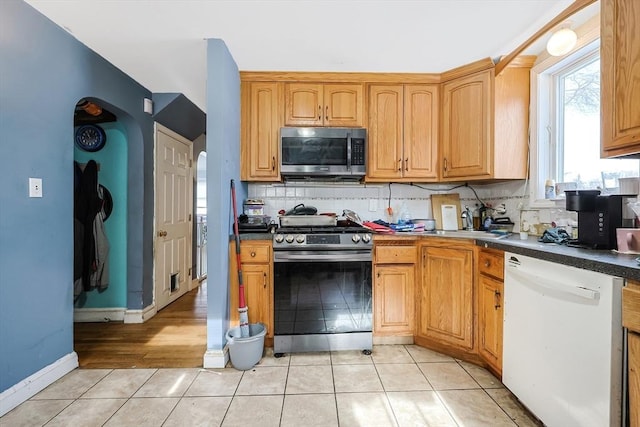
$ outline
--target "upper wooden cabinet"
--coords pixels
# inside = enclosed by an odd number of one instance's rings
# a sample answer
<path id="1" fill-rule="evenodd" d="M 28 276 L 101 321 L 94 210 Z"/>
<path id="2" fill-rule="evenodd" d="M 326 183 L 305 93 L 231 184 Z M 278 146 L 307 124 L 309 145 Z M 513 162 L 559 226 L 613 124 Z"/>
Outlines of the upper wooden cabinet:
<path id="1" fill-rule="evenodd" d="M 601 129 L 602 135 L 601 146 L 602 157 L 612 157 L 639 154 L 640 150 L 640 82 L 640 2 L 625 0 L 601 0 Z"/>
<path id="2" fill-rule="evenodd" d="M 438 102 L 439 98 L 438 85 L 369 85 L 368 156 L 367 181 L 436 181 L 437 175 Z"/>
<path id="3" fill-rule="evenodd" d="M 267 82 L 242 82 L 241 87 L 241 179 L 252 181 L 280 181 L 279 162 L 279 132 L 283 122 L 283 83 Z"/>
<path id="4" fill-rule="evenodd" d="M 485 70 L 467 74 L 463 73 L 464 67 L 444 74 L 455 76 L 442 84 L 441 147 L 442 168 L 441 175 L 443 181 L 501 179 L 525 179 L 527 171 L 528 124 L 530 90 L 529 85 L 529 72 L 534 60 L 531 56 L 515 59 L 498 77 L 494 77 L 494 69 L 490 60 L 477 63 L 472 67 L 485 66 Z"/>
<path id="5" fill-rule="evenodd" d="M 285 88 L 285 126 L 316 126 L 355 127 L 363 125 L 363 84 L 327 84 L 305 83 L 286 83 Z"/>

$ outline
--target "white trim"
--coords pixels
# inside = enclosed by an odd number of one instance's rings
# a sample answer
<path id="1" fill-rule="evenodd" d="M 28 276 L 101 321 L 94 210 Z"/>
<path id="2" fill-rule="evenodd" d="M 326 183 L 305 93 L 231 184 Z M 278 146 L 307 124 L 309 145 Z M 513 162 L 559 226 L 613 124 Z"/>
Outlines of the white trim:
<path id="1" fill-rule="evenodd" d="M 74 310 L 74 314 L 73 321 L 77 323 L 89 322 L 93 323 L 98 322 L 102 322 L 123 321 L 125 316 L 125 308 L 78 308 Z"/>
<path id="2" fill-rule="evenodd" d="M 152 304 L 141 310 L 140 309 L 134 310 L 126 310 L 124 317 L 124 323 L 127 324 L 143 323 L 153 317 L 157 312 L 156 306 L 154 302 Z"/>
<path id="3" fill-rule="evenodd" d="M 71 352 L 16 384 L 1 393 L 0 394 L 0 417 L 30 398 L 48 386 L 75 369 L 79 366 L 77 354 L 75 352 Z"/>
<path id="4" fill-rule="evenodd" d="M 228 346 L 227 345 L 221 350 L 213 350 L 207 349 L 204 355 L 203 360 L 203 366 L 205 369 L 212 368 L 224 368 L 229 360 Z"/>
<path id="5" fill-rule="evenodd" d="M 539 150 L 539 143 L 551 144 L 552 139 L 547 131 L 543 130 L 549 126 L 548 120 L 549 96 L 548 92 L 541 95 L 539 85 L 540 80 L 551 78 L 545 74 L 557 67 L 559 63 L 564 61 L 586 46 L 599 39 L 600 35 L 600 15 L 599 13 L 576 30 L 578 36 L 578 40 L 574 49 L 566 55 L 561 57 L 551 56 L 545 51 L 540 54 L 530 74 L 530 136 L 530 167 L 529 208 L 555 208 L 558 204 L 553 200 L 549 200 L 539 197 L 544 193 L 542 189 L 547 178 L 553 178 L 550 166 L 540 161 Z"/>

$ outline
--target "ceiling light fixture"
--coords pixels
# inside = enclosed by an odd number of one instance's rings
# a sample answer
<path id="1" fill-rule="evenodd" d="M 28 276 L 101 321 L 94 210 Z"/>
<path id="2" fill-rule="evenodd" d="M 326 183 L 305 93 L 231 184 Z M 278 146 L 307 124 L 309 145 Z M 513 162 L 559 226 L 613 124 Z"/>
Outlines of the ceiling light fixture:
<path id="1" fill-rule="evenodd" d="M 548 41 L 546 47 L 549 54 L 553 56 L 561 56 L 570 52 L 576 44 L 577 40 L 577 34 L 570 28 L 571 24 L 571 21 L 565 21 L 557 27 Z"/>

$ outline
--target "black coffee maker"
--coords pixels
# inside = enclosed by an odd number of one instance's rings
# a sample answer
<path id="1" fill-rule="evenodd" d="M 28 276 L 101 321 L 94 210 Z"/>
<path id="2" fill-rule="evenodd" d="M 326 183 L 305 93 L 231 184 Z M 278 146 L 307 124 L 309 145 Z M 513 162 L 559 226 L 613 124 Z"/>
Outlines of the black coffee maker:
<path id="1" fill-rule="evenodd" d="M 578 212 L 578 240 L 569 242 L 570 246 L 584 247 L 595 249 L 615 249 L 617 245 L 616 229 L 622 227 L 623 219 L 623 200 L 637 195 L 600 195 L 600 190 L 574 190 L 565 192 L 566 196 L 566 209 Z"/>

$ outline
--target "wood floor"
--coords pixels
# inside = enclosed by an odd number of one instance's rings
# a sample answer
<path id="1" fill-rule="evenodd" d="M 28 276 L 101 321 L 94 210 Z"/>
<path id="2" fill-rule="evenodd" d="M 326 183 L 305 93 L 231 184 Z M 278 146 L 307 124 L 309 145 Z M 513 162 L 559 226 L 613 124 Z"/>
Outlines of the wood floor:
<path id="1" fill-rule="evenodd" d="M 74 323 L 74 349 L 78 355 L 80 368 L 137 368 L 202 367 L 204 354 L 206 350 L 207 290 L 206 280 L 199 286 L 157 313 L 153 318 L 142 324 L 125 324 L 121 322 L 105 323 Z"/>

